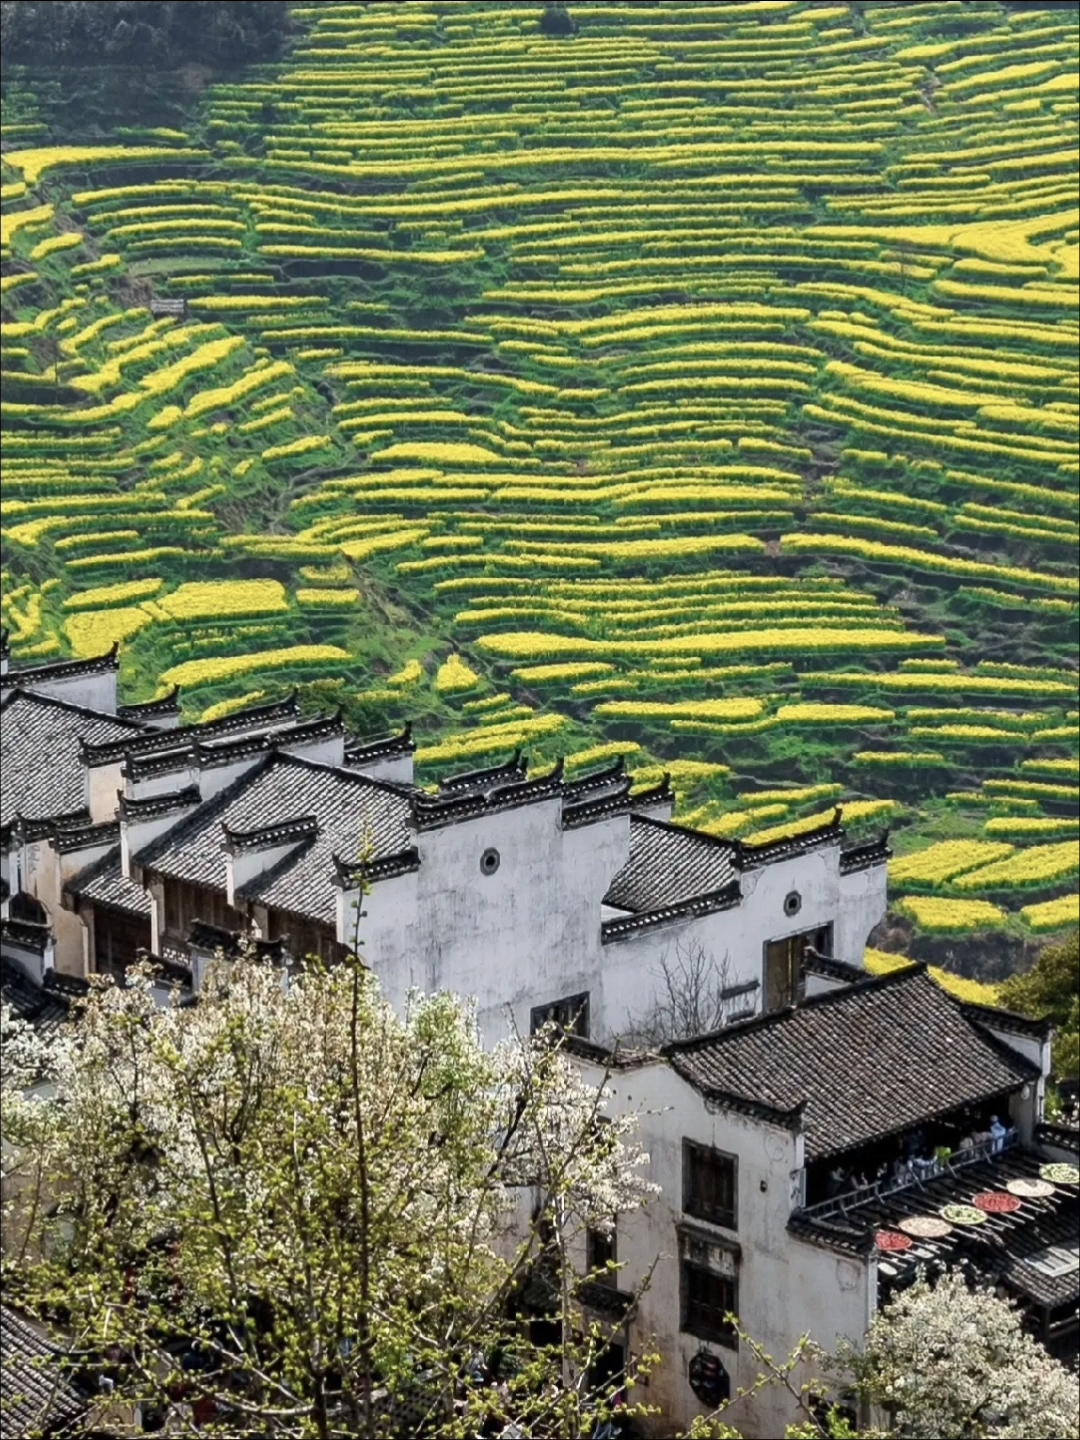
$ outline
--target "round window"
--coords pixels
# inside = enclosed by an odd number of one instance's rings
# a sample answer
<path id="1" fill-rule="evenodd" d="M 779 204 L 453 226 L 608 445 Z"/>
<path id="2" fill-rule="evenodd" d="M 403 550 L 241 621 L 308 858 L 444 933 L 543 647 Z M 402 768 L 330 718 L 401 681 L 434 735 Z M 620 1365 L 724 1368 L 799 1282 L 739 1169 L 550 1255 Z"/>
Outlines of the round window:
<path id="1" fill-rule="evenodd" d="M 698 1399 L 711 1408 L 730 1398 L 730 1378 L 719 1357 L 713 1354 L 703 1347 L 690 1360 L 688 1368 L 688 1379 L 692 1390 Z"/>
<path id="2" fill-rule="evenodd" d="M 500 863 L 500 856 L 498 850 L 492 847 L 490 847 L 484 850 L 480 860 L 480 868 L 482 873 L 489 876 L 494 874 L 498 870 Z"/>
<path id="3" fill-rule="evenodd" d="M 801 895 L 797 891 L 793 891 L 788 893 L 784 900 L 783 905 L 785 915 L 791 917 L 799 913 L 802 903 Z"/>

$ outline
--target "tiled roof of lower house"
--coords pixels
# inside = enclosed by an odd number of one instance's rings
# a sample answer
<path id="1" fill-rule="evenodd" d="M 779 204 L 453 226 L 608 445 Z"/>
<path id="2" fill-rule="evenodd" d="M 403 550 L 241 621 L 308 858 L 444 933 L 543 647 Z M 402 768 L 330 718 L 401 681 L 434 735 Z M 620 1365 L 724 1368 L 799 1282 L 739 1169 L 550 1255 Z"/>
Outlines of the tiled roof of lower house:
<path id="1" fill-rule="evenodd" d="M 737 878 L 731 846 L 724 841 L 666 822 L 634 814 L 631 818 L 629 859 L 613 880 L 603 901 L 607 905 L 636 914 L 661 909 L 722 888 Z"/>
<path id="2" fill-rule="evenodd" d="M 802 1104 L 806 1160 L 813 1161 L 907 1128 L 949 1110 L 1010 1090 L 1039 1074 L 1035 1067 L 994 1039 L 930 978 L 923 966 L 914 965 L 806 1000 L 799 1006 L 741 1022 L 707 1036 L 666 1047 L 673 1066 L 691 1085 L 705 1093 L 789 1112 Z"/>
<path id="3" fill-rule="evenodd" d="M 124 875 L 121 866 L 120 847 L 116 846 L 96 862 L 78 873 L 64 886 L 65 892 L 90 902 L 141 917 L 149 917 L 152 910 L 151 896 L 138 884 Z"/>
<path id="4" fill-rule="evenodd" d="M 79 742 L 85 740 L 96 744 L 142 734 L 143 727 L 137 723 L 16 689 L 6 698 L 0 710 L 0 824 L 9 825 L 18 814 L 27 819 L 46 819 L 80 810 L 86 806 L 85 773 L 80 757 Z"/>
<path id="5" fill-rule="evenodd" d="M 60 1435 L 88 1409 L 88 1400 L 59 1366 L 60 1349 L 39 1330 L 6 1306 L 0 1307 L 0 1434 L 13 1440 L 39 1434 Z"/>
<path id="6" fill-rule="evenodd" d="M 47 1032 L 69 1020 L 71 1014 L 66 994 L 53 990 L 46 990 L 28 977 L 13 960 L 0 960 L 0 1000 L 9 1006 L 14 1017 L 33 1023 L 36 1029 Z M 7 1433 L 0 1429 L 0 1434 Z"/>
<path id="7" fill-rule="evenodd" d="M 1019 1209 L 1007 1214 L 990 1212 L 979 1227 L 956 1227 L 950 1236 L 916 1242 L 909 1251 L 895 1251 L 879 1259 L 880 1273 L 894 1283 L 922 1266 L 968 1262 L 988 1278 L 1006 1285 L 1018 1298 L 1054 1308 L 1080 1299 L 1080 1271 L 1067 1263 L 1055 1264 L 1055 1251 L 1075 1253 L 1078 1241 L 1078 1211 L 1075 1188 L 1061 1184 L 1051 1195 L 1021 1200 Z M 796 1234 L 848 1250 L 865 1249 L 878 1229 L 896 1229 L 902 1219 L 916 1214 L 937 1215 L 946 1204 L 970 1204 L 975 1194 L 1004 1191 L 1009 1180 L 1038 1178 L 1043 1158 L 1032 1150 L 1011 1149 L 967 1163 L 957 1163 L 936 1177 L 883 1192 L 857 1192 L 825 1206 L 816 1206 L 793 1215 L 788 1227 Z"/>
<path id="8" fill-rule="evenodd" d="M 225 827 L 234 832 L 253 831 L 312 816 L 319 826 L 314 836 L 305 835 L 288 855 L 243 889 L 245 898 L 332 925 L 336 918 L 335 855 L 359 861 L 366 845 L 373 861 L 403 851 L 414 843 L 406 822 L 410 812 L 409 798 L 399 790 L 361 773 L 275 753 L 136 856 L 140 865 L 159 874 L 224 891 L 226 887 Z"/>

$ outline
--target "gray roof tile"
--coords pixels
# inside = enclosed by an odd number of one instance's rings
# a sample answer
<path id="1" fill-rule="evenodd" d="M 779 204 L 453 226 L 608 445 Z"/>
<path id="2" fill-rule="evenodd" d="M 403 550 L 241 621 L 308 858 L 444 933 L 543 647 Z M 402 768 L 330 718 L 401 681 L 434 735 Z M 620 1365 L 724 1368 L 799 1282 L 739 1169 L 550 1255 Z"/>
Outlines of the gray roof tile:
<path id="1" fill-rule="evenodd" d="M 604 899 L 606 905 L 636 914 L 662 909 L 720 889 L 737 878 L 732 848 L 727 842 L 666 822 L 635 814 L 631 816 L 630 855 L 622 870 L 615 876 Z"/>
<path id="2" fill-rule="evenodd" d="M 1075 1305 L 1080 1292 L 1078 1271 L 1066 1269 L 1055 1276 L 1039 1266 L 1040 1258 L 1051 1245 L 1076 1252 L 1080 1214 L 1071 1187 L 1060 1185 L 1052 1196 L 1023 1202 L 1019 1210 L 1005 1215 L 990 1213 L 974 1235 L 967 1227 L 957 1227 L 950 1236 L 933 1241 L 936 1258 L 950 1264 L 971 1264 L 991 1281 L 1005 1285 L 1022 1301 L 1048 1306 Z M 1014 1148 L 967 1163 L 956 1164 L 944 1174 L 889 1191 L 856 1191 L 821 1215 L 820 1208 L 796 1212 L 788 1226 L 794 1233 L 855 1251 L 867 1248 L 878 1228 L 895 1229 L 901 1220 L 915 1213 L 934 1215 L 948 1203 L 970 1204 L 975 1193 L 1002 1190 L 1010 1179 L 1037 1179 L 1044 1158 L 1034 1151 Z M 901 1283 L 925 1263 L 925 1252 L 918 1245 L 908 1252 L 891 1252 L 886 1262 Z"/>
<path id="3" fill-rule="evenodd" d="M 410 811 L 408 796 L 359 772 L 274 754 L 137 856 L 138 862 L 156 873 L 225 891 L 226 865 L 223 825 L 234 831 L 250 831 L 306 816 L 315 816 L 320 829 L 313 839 L 303 839 L 283 861 L 243 889 L 246 898 L 332 925 L 336 917 L 335 854 L 346 860 L 359 859 L 363 844 L 370 842 L 375 860 L 406 850 L 414 841 L 407 824 Z"/>
<path id="4" fill-rule="evenodd" d="M 82 1415 L 88 1407 L 88 1400 L 59 1368 L 60 1349 L 40 1331 L 4 1305 L 0 1310 L 0 1433 L 13 1439 L 44 1432 L 56 1433 Z"/>
<path id="5" fill-rule="evenodd" d="M 120 847 L 117 846 L 92 865 L 81 871 L 64 887 L 66 891 L 85 900 L 142 917 L 149 917 L 152 909 L 151 897 L 141 886 L 124 875 L 121 868 Z"/>
<path id="6" fill-rule="evenodd" d="M 17 814 L 29 819 L 44 819 L 81 810 L 86 804 L 84 770 L 78 750 L 82 740 L 98 743 L 141 734 L 143 727 L 133 722 L 16 689 L 5 699 L 0 716 L 0 824 L 9 825 Z"/>
<path id="7" fill-rule="evenodd" d="M 672 1065 L 686 1080 L 704 1093 L 718 1093 L 783 1112 L 802 1106 L 807 1160 L 815 1160 L 911 1127 L 945 1111 L 1001 1093 L 1033 1078 L 1035 1068 L 1005 1047 L 969 1018 L 920 965 L 810 999 L 800 1006 L 735 1024 L 712 1035 L 668 1047 Z"/>

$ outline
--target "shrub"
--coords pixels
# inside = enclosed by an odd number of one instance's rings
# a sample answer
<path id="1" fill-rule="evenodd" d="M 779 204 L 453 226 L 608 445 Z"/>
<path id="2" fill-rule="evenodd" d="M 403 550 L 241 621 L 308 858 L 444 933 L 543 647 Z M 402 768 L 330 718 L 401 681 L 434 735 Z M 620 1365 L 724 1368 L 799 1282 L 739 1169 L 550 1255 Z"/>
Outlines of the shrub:
<path id="1" fill-rule="evenodd" d="M 570 15 L 565 4 L 561 3 L 547 3 L 540 17 L 539 28 L 543 34 L 553 37 L 565 37 L 576 33 L 578 28 L 577 24 Z"/>
<path id="2" fill-rule="evenodd" d="M 350 607 L 356 605 L 360 598 L 360 592 L 354 588 L 337 589 L 321 588 L 299 588 L 296 592 L 296 599 L 300 605 L 311 607 Z"/>
<path id="3" fill-rule="evenodd" d="M 484 729 L 453 737 L 436 745 L 418 748 L 414 758 L 418 765 L 456 762 L 494 753 L 512 751 L 531 739 L 552 734 L 566 724 L 565 716 L 553 715 L 539 716 L 531 720 L 515 721 L 505 725 L 493 725 Z"/>
<path id="4" fill-rule="evenodd" d="M 831 820 L 834 811 L 826 810 L 806 817 L 754 832 L 745 838 L 752 844 L 762 844 L 795 836 L 817 828 Z M 892 800 L 847 801 L 842 807 L 843 820 L 847 822 L 857 821 L 894 814 L 900 809 L 898 803 Z"/>
<path id="5" fill-rule="evenodd" d="M 386 682 L 388 686 L 403 689 L 411 688 L 421 682 L 424 673 L 423 668 L 419 660 L 413 658 L 406 663 L 404 667 L 390 676 Z"/>
<path id="6" fill-rule="evenodd" d="M 781 706 L 776 713 L 777 720 L 783 723 L 829 724 L 845 724 L 882 723 L 896 718 L 893 711 L 876 707 L 857 705 L 801 703 Z"/>
<path id="7" fill-rule="evenodd" d="M 75 593 L 64 600 L 62 609 L 67 610 L 96 609 L 125 604 L 129 601 L 146 599 L 156 594 L 164 585 L 164 580 L 147 578 L 94 588 Z"/>
<path id="8" fill-rule="evenodd" d="M 1075 875 L 1080 867 L 1080 844 L 1075 839 L 1059 843 L 1037 846 L 1022 850 L 1007 858 L 962 875 L 951 882 L 959 889 L 1018 889 L 1039 887 L 1062 881 Z"/>
<path id="9" fill-rule="evenodd" d="M 610 664 L 599 662 L 569 662 L 518 668 L 511 671 L 512 677 L 524 683 L 541 684 L 573 681 L 612 672 L 615 668 Z"/>
<path id="10" fill-rule="evenodd" d="M 1065 836 L 1077 833 L 1080 823 L 1077 818 L 1048 818 L 1037 816 L 1008 815 L 992 817 L 984 826 L 984 834 L 991 836 L 1013 836 L 1017 838 L 1048 838 L 1052 836 Z"/>
<path id="11" fill-rule="evenodd" d="M 760 715 L 764 707 L 762 701 L 752 698 L 730 698 L 666 703 L 662 702 L 619 701 L 604 702 L 596 706 L 595 713 L 614 718 L 655 719 L 695 718 L 724 719 L 734 721 L 753 719 Z"/>

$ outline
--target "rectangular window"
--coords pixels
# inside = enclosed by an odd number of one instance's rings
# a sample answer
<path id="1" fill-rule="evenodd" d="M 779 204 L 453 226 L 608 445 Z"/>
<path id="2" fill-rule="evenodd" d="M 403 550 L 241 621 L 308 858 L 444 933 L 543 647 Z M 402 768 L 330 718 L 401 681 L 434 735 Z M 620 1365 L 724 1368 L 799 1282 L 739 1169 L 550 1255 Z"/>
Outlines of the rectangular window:
<path id="1" fill-rule="evenodd" d="M 731 1229 L 737 1229 L 737 1157 L 688 1141 L 684 1141 L 683 1154 L 683 1209 L 685 1213 Z"/>
<path id="2" fill-rule="evenodd" d="M 732 1278 L 723 1276 L 685 1259 L 681 1267 L 681 1329 L 700 1338 L 733 1348 L 737 1348 L 737 1336 L 734 1326 L 724 1318 L 729 1313 L 737 1315 L 737 1282 Z"/>
<path id="3" fill-rule="evenodd" d="M 531 1014 L 531 1033 L 535 1034 L 547 1024 L 552 1023 L 564 1032 L 584 1038 L 589 1038 L 589 994 L 586 992 L 561 999 L 546 1005 L 533 1008 Z"/>
<path id="4" fill-rule="evenodd" d="M 765 1011 L 774 1011 L 797 1003 L 801 997 L 804 964 L 808 950 L 812 950 L 823 956 L 831 957 L 833 948 L 831 924 L 815 929 L 766 943 L 764 959 L 765 983 L 764 1007 Z"/>
<path id="5" fill-rule="evenodd" d="M 596 1282 L 614 1287 L 617 1285 L 617 1271 L 603 1271 L 603 1266 L 617 1261 L 617 1245 L 616 1232 L 614 1227 L 609 1231 L 589 1228 L 586 1233 L 586 1256 L 587 1268 L 590 1272 L 601 1271 L 596 1277 Z"/>

